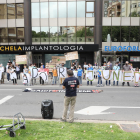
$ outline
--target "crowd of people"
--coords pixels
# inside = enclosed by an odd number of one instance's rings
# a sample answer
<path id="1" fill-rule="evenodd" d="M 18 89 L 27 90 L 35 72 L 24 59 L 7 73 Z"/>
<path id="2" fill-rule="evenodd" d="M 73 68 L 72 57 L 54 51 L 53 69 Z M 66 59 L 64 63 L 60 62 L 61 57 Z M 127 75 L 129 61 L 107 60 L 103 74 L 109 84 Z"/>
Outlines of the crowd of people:
<path id="1" fill-rule="evenodd" d="M 80 86 L 82 86 L 82 82 L 83 78 L 84 80 L 88 79 L 86 78 L 89 70 L 94 70 L 94 68 L 93 66 L 97 66 L 98 67 L 97 71 L 97 75 L 93 75 L 95 76 L 93 77 L 98 79 L 97 86 L 103 86 L 102 76 L 101 72 L 102 70 L 102 66 L 100 66 L 96 63 L 92 66 L 90 63 L 88 64 L 84 63 L 84 65 L 78 65 L 77 61 L 76 61 L 72 63 L 71 64 L 71 68 L 66 70 L 72 70 L 74 74 L 74 77 L 77 77 L 79 81 Z M 20 71 L 21 73 L 20 65 L 16 64 L 15 60 L 14 59 L 12 63 L 10 60 L 9 60 L 6 66 L 6 68 L 5 70 L 7 74 L 7 82 L 11 81 L 9 80 L 13 81 L 13 84 L 17 84 L 17 81 L 20 80 Z M 41 63 L 41 65 L 39 69 L 38 68 L 38 72 L 47 72 L 47 73 L 51 78 L 52 79 L 51 82 L 52 85 L 56 85 L 58 80 L 60 84 L 61 85 L 62 85 L 65 78 L 59 78 L 58 74 L 57 69 L 58 66 L 54 66 L 52 70 L 50 72 L 49 65 Z M 116 71 L 120 70 L 122 68 L 120 68 L 121 66 L 119 62 L 116 62 L 115 66 L 114 67 L 110 61 L 105 65 L 105 70 Z M 27 65 L 24 65 L 23 72 L 23 77 L 27 77 L 27 74 L 29 74 L 31 75 L 32 68 L 37 68 L 36 65 L 37 64 L 31 64 L 28 68 Z M 124 71 L 131 71 L 133 67 L 132 66 L 127 60 L 126 62 L 122 69 Z M 2 64 L 0 66 L 0 70 L 2 73 L 1 80 L 1 84 L 4 84 L 4 68 Z M 106 87 L 107 85 L 111 86 L 111 80 L 106 80 L 105 85 Z M 44 81 L 40 75 L 39 80 L 40 84 L 44 85 Z M 87 80 L 87 86 L 93 84 L 92 80 Z M 31 82 L 33 85 L 36 84 L 36 79 L 32 78 L 31 81 Z M 119 81 L 113 81 L 113 86 L 117 85 L 117 86 L 119 85 Z M 65 64 L 63 63 L 59 65 L 61 66 L 59 67 L 64 67 Z M 14 73 L 15 74 L 13 78 L 12 79 L 10 75 Z M 135 72 L 136 71 L 140 72 L 139 71 L 139 68 L 136 68 Z M 122 82 L 122 86 L 124 86 L 125 82 Z M 127 82 L 127 85 L 130 86 L 130 84 L 131 83 Z M 136 86 L 134 87 L 138 87 L 138 83 L 134 85 Z M 26 84 L 24 81 L 23 83 L 26 85 Z"/>

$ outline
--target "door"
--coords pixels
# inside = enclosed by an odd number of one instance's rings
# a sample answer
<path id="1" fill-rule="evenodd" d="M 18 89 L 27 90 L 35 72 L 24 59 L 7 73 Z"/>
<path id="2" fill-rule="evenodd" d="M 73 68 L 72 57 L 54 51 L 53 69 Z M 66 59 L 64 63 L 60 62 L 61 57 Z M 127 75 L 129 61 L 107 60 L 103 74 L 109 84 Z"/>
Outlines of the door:
<path id="1" fill-rule="evenodd" d="M 33 54 L 33 63 L 36 64 L 37 67 L 39 68 L 41 66 L 42 60 L 42 54 Z"/>

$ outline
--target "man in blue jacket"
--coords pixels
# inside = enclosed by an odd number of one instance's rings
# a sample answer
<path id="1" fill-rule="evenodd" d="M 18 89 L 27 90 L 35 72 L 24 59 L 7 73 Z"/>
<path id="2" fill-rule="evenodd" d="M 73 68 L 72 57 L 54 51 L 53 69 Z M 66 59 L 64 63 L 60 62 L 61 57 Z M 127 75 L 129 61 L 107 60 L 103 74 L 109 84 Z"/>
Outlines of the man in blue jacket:
<path id="1" fill-rule="evenodd" d="M 90 63 L 89 66 L 87 70 L 93 70 L 93 68 Z M 89 85 L 89 81 L 87 81 L 87 85 Z M 92 81 L 90 81 L 91 86 L 92 85 Z M 88 73 L 88 72 L 87 71 L 87 73 Z"/>

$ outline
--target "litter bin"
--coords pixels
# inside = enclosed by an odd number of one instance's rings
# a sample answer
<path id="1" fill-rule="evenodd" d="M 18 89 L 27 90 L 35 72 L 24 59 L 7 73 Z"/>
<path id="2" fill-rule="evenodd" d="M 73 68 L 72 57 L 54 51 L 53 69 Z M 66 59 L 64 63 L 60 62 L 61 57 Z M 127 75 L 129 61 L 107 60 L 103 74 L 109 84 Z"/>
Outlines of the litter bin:
<path id="1" fill-rule="evenodd" d="M 43 102 L 42 100 L 41 106 L 41 110 L 42 118 L 45 119 L 52 119 L 53 117 L 54 110 L 53 105 L 53 101 L 51 100 L 44 100 Z"/>

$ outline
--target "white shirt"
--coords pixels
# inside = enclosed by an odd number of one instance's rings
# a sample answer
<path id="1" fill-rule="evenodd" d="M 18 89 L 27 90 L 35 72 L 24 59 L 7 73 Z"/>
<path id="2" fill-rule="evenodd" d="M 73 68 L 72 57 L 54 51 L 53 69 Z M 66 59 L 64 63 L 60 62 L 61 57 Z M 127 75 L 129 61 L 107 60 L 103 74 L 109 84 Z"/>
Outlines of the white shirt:
<path id="1" fill-rule="evenodd" d="M 16 71 L 20 71 L 20 66 L 16 66 Z"/>
<path id="2" fill-rule="evenodd" d="M 14 65 L 15 68 L 15 62 L 13 60 L 12 64 Z"/>
<path id="3" fill-rule="evenodd" d="M 4 67 L 0 67 L 0 71 L 3 72 L 4 72 Z"/>

